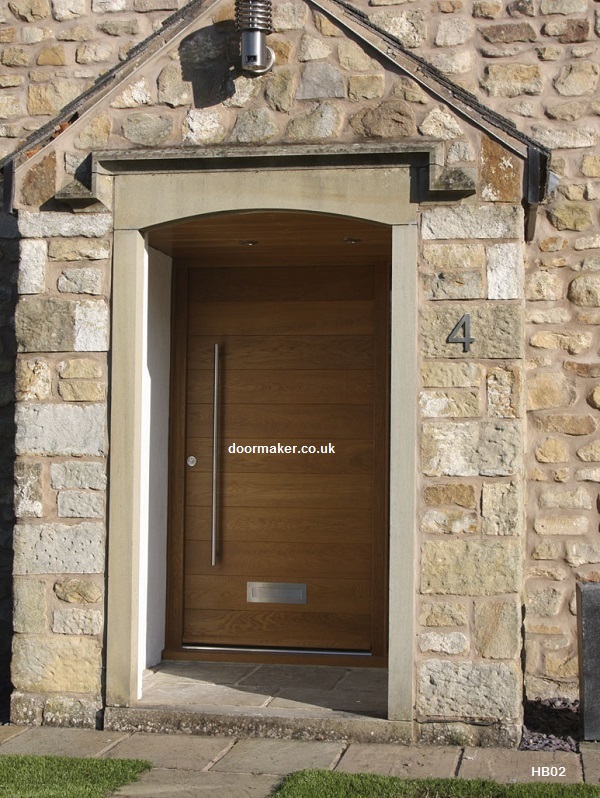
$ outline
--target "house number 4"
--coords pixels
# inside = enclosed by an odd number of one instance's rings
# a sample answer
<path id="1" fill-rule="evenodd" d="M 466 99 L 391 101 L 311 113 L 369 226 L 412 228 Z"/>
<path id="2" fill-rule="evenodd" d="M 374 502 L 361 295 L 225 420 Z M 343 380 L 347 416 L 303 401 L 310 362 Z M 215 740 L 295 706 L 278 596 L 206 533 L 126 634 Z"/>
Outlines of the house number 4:
<path id="1" fill-rule="evenodd" d="M 469 352 L 471 344 L 475 342 L 475 339 L 470 337 L 470 314 L 464 314 L 450 333 L 447 339 L 448 344 L 449 343 L 463 344 L 463 352 Z"/>

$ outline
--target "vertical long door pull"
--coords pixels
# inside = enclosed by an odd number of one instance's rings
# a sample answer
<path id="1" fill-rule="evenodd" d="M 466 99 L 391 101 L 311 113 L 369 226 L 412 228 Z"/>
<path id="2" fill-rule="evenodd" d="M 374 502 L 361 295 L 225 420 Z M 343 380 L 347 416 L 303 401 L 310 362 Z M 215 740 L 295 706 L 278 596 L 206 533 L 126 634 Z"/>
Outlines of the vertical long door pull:
<path id="1" fill-rule="evenodd" d="M 217 491 L 218 487 L 218 442 L 219 386 L 219 345 L 214 343 L 214 377 L 213 400 L 213 444 L 212 467 L 212 503 L 211 526 L 211 566 L 216 566 L 217 562 L 217 509 L 218 495 Z"/>

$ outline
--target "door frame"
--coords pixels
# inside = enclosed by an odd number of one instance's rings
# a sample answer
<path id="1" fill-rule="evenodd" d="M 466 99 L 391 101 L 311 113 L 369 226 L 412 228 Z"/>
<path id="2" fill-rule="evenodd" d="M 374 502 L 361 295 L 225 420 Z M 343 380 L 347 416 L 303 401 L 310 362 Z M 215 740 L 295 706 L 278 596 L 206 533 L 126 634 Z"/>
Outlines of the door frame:
<path id="1" fill-rule="evenodd" d="M 169 517 L 167 535 L 167 588 L 165 646 L 163 660 L 193 660 L 282 664 L 330 665 L 350 667 L 388 667 L 387 598 L 389 575 L 389 401 L 390 309 L 388 300 L 385 316 L 376 315 L 373 334 L 376 342 L 372 362 L 374 373 L 380 377 L 374 388 L 374 412 L 378 418 L 374 425 L 379 434 L 374 439 L 379 445 L 372 472 L 381 493 L 376 503 L 372 521 L 376 536 L 371 577 L 371 588 L 375 603 L 371 610 L 372 640 L 377 651 L 373 654 L 345 654 L 332 651 L 270 650 L 263 645 L 252 651 L 218 646 L 197 647 L 182 644 L 185 604 L 185 490 L 186 470 L 183 464 L 185 460 L 186 416 L 187 338 L 187 315 L 185 311 L 190 267 L 173 263 L 172 278 L 171 378 L 170 405 L 175 410 L 170 416 L 169 477 Z M 378 297 L 390 296 L 391 262 L 375 281 Z M 382 576 L 382 583 L 377 585 L 376 576 Z M 376 405 L 375 397 L 386 397 Z M 227 214 L 234 224 L 235 214 Z"/>
<path id="2" fill-rule="evenodd" d="M 142 385 L 147 257 L 144 230 L 159 224 L 167 224 L 203 214 L 244 210 L 292 210 L 341 215 L 389 224 L 392 228 L 392 261 L 390 371 L 390 414 L 389 685 L 388 718 L 406 724 L 406 739 L 411 739 L 414 716 L 415 602 L 417 355 L 417 205 L 413 198 L 411 172 L 422 160 L 417 153 L 408 157 L 405 149 L 370 158 L 368 152 L 337 151 L 325 160 L 314 159 L 315 148 L 308 148 L 304 162 L 296 152 L 290 160 L 289 150 L 279 158 L 263 153 L 254 157 L 249 167 L 240 151 L 184 162 L 176 165 L 167 158 L 139 164 L 133 154 L 107 154 L 97 159 L 97 169 L 114 180 L 114 227 L 110 418 L 111 453 L 109 490 L 106 673 L 106 703 L 111 706 L 134 705 L 141 695 L 141 675 L 146 663 L 140 662 L 140 570 L 143 559 L 140 540 L 141 503 L 148 500 L 141 492 L 143 402 Z"/>

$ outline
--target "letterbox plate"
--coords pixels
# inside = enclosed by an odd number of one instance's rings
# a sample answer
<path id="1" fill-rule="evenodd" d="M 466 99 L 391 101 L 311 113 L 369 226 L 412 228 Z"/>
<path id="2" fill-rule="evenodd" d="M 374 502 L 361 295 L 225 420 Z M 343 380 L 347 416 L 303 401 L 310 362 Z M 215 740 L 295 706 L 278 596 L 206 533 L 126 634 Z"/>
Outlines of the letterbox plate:
<path id="1" fill-rule="evenodd" d="M 300 604 L 306 604 L 307 598 L 306 584 L 302 583 L 249 582 L 247 584 L 247 603 L 254 603 Z"/>

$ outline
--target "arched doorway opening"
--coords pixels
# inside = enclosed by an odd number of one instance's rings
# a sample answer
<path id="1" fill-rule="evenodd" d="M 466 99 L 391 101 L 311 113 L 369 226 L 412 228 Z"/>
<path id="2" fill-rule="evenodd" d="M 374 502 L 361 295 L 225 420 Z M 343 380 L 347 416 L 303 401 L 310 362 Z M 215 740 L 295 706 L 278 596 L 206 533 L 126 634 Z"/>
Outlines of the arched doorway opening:
<path id="1" fill-rule="evenodd" d="M 300 212 L 262 211 L 204 216 L 149 231 L 147 244 L 172 259 L 173 301 L 167 616 L 164 658 L 381 666 L 387 665 L 389 301 L 392 242 L 391 226 L 345 217 Z"/>

